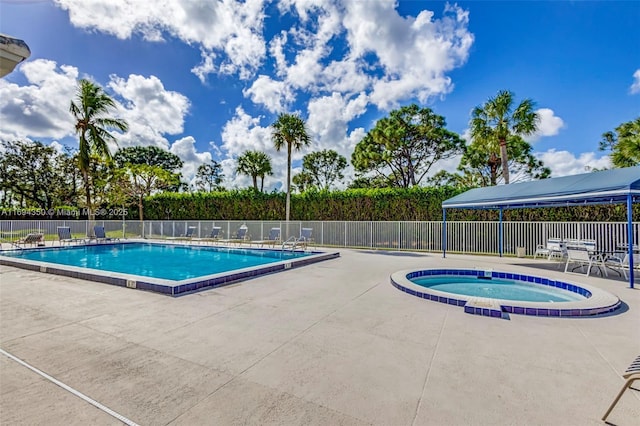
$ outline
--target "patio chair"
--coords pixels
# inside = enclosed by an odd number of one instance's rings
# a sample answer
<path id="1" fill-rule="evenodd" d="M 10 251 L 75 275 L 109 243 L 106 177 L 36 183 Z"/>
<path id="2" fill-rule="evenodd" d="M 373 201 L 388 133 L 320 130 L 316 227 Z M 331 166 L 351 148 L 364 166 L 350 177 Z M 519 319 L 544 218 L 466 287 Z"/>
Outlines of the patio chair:
<path id="1" fill-rule="evenodd" d="M 22 245 L 26 247 L 27 245 L 44 246 L 44 233 L 29 233 L 24 237 L 15 241 L 14 240 L 14 245 L 18 246 Z"/>
<path id="2" fill-rule="evenodd" d="M 119 241 L 119 238 L 117 238 L 107 237 L 105 231 L 104 226 L 100 226 L 96 225 L 95 227 L 94 225 L 94 231 L 95 237 L 98 242 L 102 242 Z"/>
<path id="3" fill-rule="evenodd" d="M 579 240 L 579 245 L 581 245 L 585 247 L 589 253 L 593 253 L 592 254 L 597 252 L 596 244 L 597 246 L 597 244 L 595 240 Z"/>
<path id="4" fill-rule="evenodd" d="M 583 268 L 587 266 L 586 276 L 589 276 L 593 266 L 596 266 L 606 276 L 608 276 L 604 259 L 601 254 L 594 253 L 590 253 L 584 245 L 568 245 L 566 249 L 567 251 L 567 258 L 564 272 L 572 272 L 578 267 Z M 571 264 L 578 264 L 570 271 L 568 270 Z"/>
<path id="5" fill-rule="evenodd" d="M 220 241 L 220 239 L 222 232 L 221 227 L 218 227 L 214 226 L 208 236 L 201 238 L 195 238 L 193 239 L 197 241 L 208 242 L 216 242 Z"/>
<path id="6" fill-rule="evenodd" d="M 637 391 L 640 389 L 632 388 L 631 386 L 636 380 L 640 380 L 640 354 L 630 365 L 622 376 L 626 380 L 622 388 L 617 395 L 612 403 L 608 408 L 606 412 L 602 418 L 602 421 L 606 422 L 606 420 L 609 415 L 627 389 L 631 388 Z"/>
<path id="7" fill-rule="evenodd" d="M 70 227 L 57 227 L 57 231 L 59 239 L 60 244 L 62 245 L 76 243 L 84 243 L 86 239 L 72 237 L 71 230 L 70 232 Z"/>
<path id="8" fill-rule="evenodd" d="M 169 237 L 166 239 L 173 240 L 184 240 L 188 241 L 192 240 L 193 236 L 195 232 L 196 228 L 195 226 L 189 226 L 187 229 L 186 233 L 177 237 Z"/>
<path id="9" fill-rule="evenodd" d="M 225 243 L 235 243 L 240 244 L 244 242 L 249 240 L 250 237 L 247 233 L 248 229 L 246 225 L 241 225 L 235 233 L 235 234 L 230 235 L 230 238 L 226 239 L 222 239 L 218 242 Z"/>
<path id="10" fill-rule="evenodd" d="M 548 238 L 546 245 L 538 245 L 534 254 L 533 258 L 535 259 L 538 255 L 546 257 L 550 260 L 557 258 L 561 260 L 566 256 L 566 247 L 564 242 L 559 238 Z"/>
<path id="11" fill-rule="evenodd" d="M 292 237 L 283 243 L 282 248 L 283 250 L 287 248 L 294 250 L 299 247 L 305 249 L 307 248 L 309 244 L 313 242 L 312 232 L 313 234 L 313 228 L 302 228 L 301 232 L 299 237 Z"/>
<path id="12" fill-rule="evenodd" d="M 268 245 L 275 246 L 275 244 L 281 240 L 281 229 L 277 227 L 273 227 L 270 231 L 268 236 L 261 240 L 253 241 L 250 242 L 253 244 L 260 244 L 261 246 Z"/>
<path id="13" fill-rule="evenodd" d="M 606 258 L 605 263 L 606 266 L 617 271 L 621 271 L 625 278 L 628 279 L 629 261 L 629 257 L 628 253 L 623 256 L 610 255 Z M 640 271 L 640 253 L 635 253 L 634 251 L 633 258 L 634 273 Z"/>

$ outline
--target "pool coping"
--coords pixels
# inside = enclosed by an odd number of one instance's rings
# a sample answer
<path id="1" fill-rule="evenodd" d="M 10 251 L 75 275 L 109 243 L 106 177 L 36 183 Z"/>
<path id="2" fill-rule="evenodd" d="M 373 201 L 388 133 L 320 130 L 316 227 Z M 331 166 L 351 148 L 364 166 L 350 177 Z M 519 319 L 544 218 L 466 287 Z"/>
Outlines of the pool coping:
<path id="1" fill-rule="evenodd" d="M 612 312 L 621 307 L 621 301 L 617 296 L 593 286 L 531 275 L 501 271 L 495 271 L 489 268 L 429 268 L 427 269 L 408 269 L 395 272 L 390 277 L 391 284 L 398 289 L 413 296 L 441 303 L 463 307 L 465 313 L 499 318 L 503 318 L 507 314 L 554 317 L 575 317 L 599 315 Z M 582 300 L 562 302 L 533 302 L 488 298 L 455 294 L 432 289 L 411 282 L 409 278 L 434 275 L 444 275 L 475 276 L 485 278 L 503 278 L 535 284 L 551 286 L 583 295 L 588 292 L 590 296 Z"/>
<path id="2" fill-rule="evenodd" d="M 0 265 L 10 266 L 28 270 L 64 276 L 118 286 L 155 292 L 172 296 L 179 296 L 197 291 L 220 287 L 268 274 L 304 266 L 322 261 L 336 258 L 340 256 L 340 252 L 330 252 L 295 250 L 293 252 L 312 253 L 307 256 L 295 259 L 289 259 L 272 263 L 181 280 L 172 280 L 148 277 L 59 264 L 54 263 L 22 259 L 6 256 L 0 250 Z M 127 240 L 129 241 L 110 242 L 64 246 L 35 247 L 23 249 L 29 251 L 74 248 L 74 247 L 115 245 L 137 243 L 166 245 L 167 243 L 144 240 Z M 227 248 L 237 250 L 245 249 L 259 251 L 282 251 L 266 248 L 242 248 L 226 246 L 215 246 L 210 248 Z M 203 247 L 186 244 L 169 243 L 173 245 L 181 245 L 192 248 Z"/>

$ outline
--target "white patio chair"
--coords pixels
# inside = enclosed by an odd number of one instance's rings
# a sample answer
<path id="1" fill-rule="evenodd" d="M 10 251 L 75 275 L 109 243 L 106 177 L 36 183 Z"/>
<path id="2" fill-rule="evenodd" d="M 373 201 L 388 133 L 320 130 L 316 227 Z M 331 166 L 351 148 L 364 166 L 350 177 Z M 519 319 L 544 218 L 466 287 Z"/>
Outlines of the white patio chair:
<path id="1" fill-rule="evenodd" d="M 586 275 L 589 276 L 593 266 L 596 266 L 606 276 L 608 276 L 604 259 L 601 254 L 591 254 L 585 246 L 581 245 L 578 246 L 568 245 L 566 249 L 567 251 L 567 257 L 565 269 L 565 273 L 569 272 L 572 273 L 579 266 L 582 270 L 586 265 L 587 267 Z M 574 268 L 570 271 L 569 269 L 570 265 L 574 265 Z"/>
<path id="2" fill-rule="evenodd" d="M 538 245 L 534 254 L 534 260 L 538 255 L 542 256 L 547 257 L 548 261 L 554 258 L 559 258 L 561 261 L 566 255 L 566 248 L 564 243 L 561 238 L 548 238 L 546 245 Z"/>
<path id="3" fill-rule="evenodd" d="M 605 262 L 607 267 L 621 271 L 625 278 L 628 279 L 629 261 L 629 256 L 627 252 L 623 257 L 615 256 L 608 256 Z M 634 251 L 633 258 L 634 270 L 634 274 L 640 270 L 640 253 L 635 253 Z"/>

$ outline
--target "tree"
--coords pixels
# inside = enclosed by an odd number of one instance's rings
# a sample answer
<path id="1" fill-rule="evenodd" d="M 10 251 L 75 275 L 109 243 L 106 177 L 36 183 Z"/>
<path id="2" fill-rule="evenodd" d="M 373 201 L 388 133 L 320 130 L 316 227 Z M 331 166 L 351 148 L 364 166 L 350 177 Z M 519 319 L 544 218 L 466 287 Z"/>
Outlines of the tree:
<path id="1" fill-rule="evenodd" d="M 289 221 L 290 216 L 291 172 L 292 152 L 293 148 L 297 151 L 310 144 L 310 138 L 307 131 L 304 120 L 296 115 L 283 113 L 279 115 L 278 119 L 272 125 L 272 136 L 276 150 L 279 151 L 286 145 L 287 149 L 287 171 L 286 214 L 286 221 Z"/>
<path id="2" fill-rule="evenodd" d="M 117 198 L 121 198 L 116 195 L 121 194 L 134 198 L 137 202 L 139 213 L 139 219 L 143 222 L 143 204 L 144 198 L 179 184 L 179 176 L 159 166 L 143 164 L 136 164 L 126 163 L 124 167 L 117 170 L 117 180 L 119 184 L 114 190 Z"/>
<path id="3" fill-rule="evenodd" d="M 176 184 L 165 188 L 166 191 L 175 192 L 180 191 L 182 175 L 180 171 L 184 164 L 180 157 L 164 149 L 154 146 L 134 146 L 119 149 L 113 156 L 114 163 L 119 167 L 124 167 L 128 164 L 134 165 L 143 164 L 151 166 L 157 166 L 173 174 L 178 178 L 171 180 L 177 182 Z"/>
<path id="4" fill-rule="evenodd" d="M 252 178 L 254 190 L 258 191 L 257 178 L 260 177 L 261 179 L 260 187 L 259 191 L 263 193 L 264 179 L 266 175 L 273 175 L 271 160 L 267 154 L 259 151 L 246 151 L 238 157 L 236 172 L 242 174 L 249 176 Z"/>
<path id="5" fill-rule="evenodd" d="M 457 188 L 473 188 L 482 186 L 482 183 L 478 174 L 474 173 L 464 173 L 463 175 L 456 173 L 451 173 L 445 170 L 441 170 L 428 179 L 429 186 L 436 187 L 442 187 L 447 186 Z"/>
<path id="6" fill-rule="evenodd" d="M 461 154 L 464 148 L 464 142 L 457 134 L 446 129 L 445 119 L 428 108 L 420 108 L 414 104 L 391 112 L 389 116 L 378 120 L 376 124 L 356 146 L 351 160 L 356 172 L 363 174 L 373 173 L 378 177 L 388 181 L 391 186 L 406 188 L 418 185 L 436 162 Z"/>
<path id="7" fill-rule="evenodd" d="M 297 191 L 301 193 L 312 188 L 316 188 L 314 177 L 308 172 L 303 170 L 303 171 L 293 176 L 292 182 Z"/>
<path id="8" fill-rule="evenodd" d="M 110 110 L 115 108 L 115 101 L 104 92 L 102 88 L 87 80 L 83 79 L 79 81 L 75 103 L 72 99 L 70 106 L 70 111 L 76 121 L 75 130 L 79 137 L 78 167 L 81 172 L 85 189 L 86 204 L 89 211 L 89 220 L 94 220 L 95 216 L 91 195 L 92 189 L 92 182 L 90 173 L 91 167 L 91 155 L 95 153 L 98 159 L 105 158 L 110 159 L 111 155 L 108 146 L 108 142 L 116 143 L 116 139 L 108 130 L 115 129 L 125 132 L 129 128 L 125 120 L 109 117 Z"/>
<path id="9" fill-rule="evenodd" d="M 224 179 L 224 175 L 222 172 L 222 166 L 213 159 L 210 164 L 202 164 L 198 167 L 196 175 L 196 180 L 195 184 L 198 189 L 199 190 L 211 192 L 223 189 L 220 185 Z"/>
<path id="10" fill-rule="evenodd" d="M 114 155 L 113 159 L 117 166 L 124 167 L 126 163 L 133 164 L 143 164 L 160 167 L 172 173 L 177 173 L 183 166 L 183 161 L 176 155 L 164 149 L 154 146 L 134 146 L 119 149 Z"/>
<path id="11" fill-rule="evenodd" d="M 353 181 L 348 184 L 347 189 L 354 189 L 381 188 L 387 188 L 395 186 L 394 182 L 391 182 L 388 178 L 380 176 L 371 177 L 367 176 L 359 176 L 357 175 Z"/>
<path id="12" fill-rule="evenodd" d="M 2 141 L 0 151 L 0 190 L 5 198 L 12 196 L 19 196 L 21 206 L 28 207 L 38 207 L 44 210 L 48 210 L 57 205 L 61 205 L 61 200 L 56 196 L 65 192 L 66 177 L 61 165 L 69 159 L 56 152 L 54 148 L 45 145 L 38 141 Z"/>
<path id="13" fill-rule="evenodd" d="M 488 140 L 477 138 L 468 146 L 457 169 L 463 172 L 461 182 L 472 183 L 476 186 L 494 186 L 501 180 L 505 181 L 504 170 L 500 167 L 501 161 L 494 161 L 497 157 L 497 152 L 500 148 L 493 137 Z M 535 157 L 532 153 L 532 146 L 519 136 L 508 136 L 507 145 L 508 169 L 512 171 L 513 181 L 549 178 L 551 174 L 550 169 L 544 166 L 543 162 Z"/>
<path id="14" fill-rule="evenodd" d="M 514 109 L 514 93 L 504 90 L 498 92 L 497 96 L 488 100 L 484 105 L 475 107 L 472 113 L 471 128 L 472 140 L 497 141 L 500 149 L 500 155 L 492 154 L 491 161 L 495 162 L 499 159 L 502 166 L 502 174 L 505 184 L 510 184 L 508 151 L 507 144 L 511 135 L 524 136 L 535 133 L 540 118 L 534 110 L 534 102 L 528 98 L 524 100 Z"/>
<path id="15" fill-rule="evenodd" d="M 598 148 L 602 151 L 611 150 L 611 160 L 614 167 L 630 167 L 640 165 L 640 116 L 634 120 L 620 124 L 613 132 L 609 131 L 603 134 Z"/>
<path id="16" fill-rule="evenodd" d="M 327 191 L 337 181 L 341 181 L 344 177 L 343 172 L 347 165 L 347 159 L 333 150 L 324 150 L 317 152 L 313 152 L 303 157 L 303 171 L 312 177 L 311 185 Z"/>

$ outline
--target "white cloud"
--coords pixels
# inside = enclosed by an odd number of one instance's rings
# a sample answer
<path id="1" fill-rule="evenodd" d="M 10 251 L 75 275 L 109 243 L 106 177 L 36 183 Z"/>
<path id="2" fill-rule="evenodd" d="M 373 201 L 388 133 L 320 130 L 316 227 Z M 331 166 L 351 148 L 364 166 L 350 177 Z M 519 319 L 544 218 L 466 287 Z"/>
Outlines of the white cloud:
<path id="1" fill-rule="evenodd" d="M 355 118 L 363 114 L 366 110 L 368 98 L 363 92 L 356 97 L 350 98 L 335 92 L 331 95 L 311 100 L 308 105 L 308 115 L 307 126 L 313 142 L 310 149 L 314 151 L 326 149 L 332 149 L 346 157 L 350 156 L 355 146 L 359 140 L 353 141 L 347 137 L 348 123 Z"/>
<path id="2" fill-rule="evenodd" d="M 384 75 L 373 83 L 372 101 L 380 108 L 387 109 L 395 107 L 400 100 L 417 97 L 421 102 L 426 102 L 428 98 L 448 93 L 453 88 L 450 79 L 445 73 L 466 62 L 474 37 L 467 29 L 469 13 L 455 6 L 446 6 L 442 19 L 433 20 L 433 12 L 426 10 L 419 13 L 417 17 L 401 17 L 395 9 L 397 3 L 393 0 L 372 2 L 346 2 L 346 14 L 344 20 L 352 57 L 363 57 L 368 54 L 374 54 L 378 61 L 374 65 L 383 69 Z"/>
<path id="3" fill-rule="evenodd" d="M 348 96 L 365 91 L 368 101 L 383 109 L 395 108 L 401 100 L 417 99 L 426 103 L 429 98 L 449 93 L 453 86 L 446 73 L 463 64 L 467 59 L 474 37 L 468 30 L 468 13 L 455 6 L 446 6 L 442 17 L 435 20 L 433 12 L 423 11 L 416 17 L 402 17 L 396 9 L 397 3 L 393 0 L 382 0 L 369 2 L 345 1 L 288 0 L 278 4 L 282 14 L 293 10 L 300 19 L 291 28 L 276 35 L 269 43 L 269 53 L 275 60 L 276 75 L 287 88 L 320 97 L 336 92 Z M 274 98 L 273 81 L 268 84 L 255 85 L 244 95 L 272 109 L 282 103 Z M 337 39 L 347 43 L 344 53 L 336 56 L 334 50 Z M 327 59 L 333 53 L 332 60 Z"/>
<path id="4" fill-rule="evenodd" d="M 630 93 L 632 94 L 636 94 L 640 93 L 640 69 L 639 69 L 634 72 L 633 76 L 634 80 L 630 88 Z"/>
<path id="5" fill-rule="evenodd" d="M 542 137 L 554 136 L 558 134 L 559 132 L 565 125 L 564 121 L 559 117 L 555 115 L 554 111 L 548 108 L 541 108 L 536 111 L 540 119 L 537 132 L 534 134 L 525 138 L 527 141 L 532 142 L 537 140 Z"/>
<path id="6" fill-rule="evenodd" d="M 592 152 L 587 152 L 576 155 L 567 151 L 560 151 L 553 149 L 543 152 L 538 152 L 533 154 L 540 160 L 542 160 L 545 166 L 550 168 L 552 172 L 552 177 L 558 177 L 583 173 L 595 168 L 599 169 L 612 167 L 609 156 L 597 157 L 596 153 Z"/>
<path id="7" fill-rule="evenodd" d="M 54 0 L 60 8 L 68 11 L 71 23 L 77 27 L 89 30 L 101 31 L 121 39 L 131 38 L 136 34 L 151 42 L 163 42 L 165 34 L 182 40 L 186 43 L 199 45 L 203 52 L 203 65 L 194 68 L 193 72 L 204 82 L 207 73 L 215 71 L 225 74 L 238 73 L 241 79 L 249 78 L 262 62 L 266 52 L 265 42 L 262 35 L 264 16 L 264 0 L 221 0 L 213 1 L 165 0 L 161 3 L 123 0 Z"/>
<path id="8" fill-rule="evenodd" d="M 65 65 L 58 67 L 55 61 L 38 59 L 22 64 L 18 69 L 26 78 L 28 85 L 20 86 L 0 78 L 0 139 L 23 139 L 29 137 L 33 139 L 44 138 L 63 138 L 74 134 L 74 123 L 73 118 L 69 111 L 69 105 L 76 92 L 78 73 L 77 68 Z"/>
<path id="9" fill-rule="evenodd" d="M 195 146 L 196 141 L 192 136 L 188 136 L 175 141 L 171 146 L 169 150 L 172 153 L 176 155 L 184 162 L 182 170 L 183 178 L 188 182 L 193 183 L 194 177 L 197 171 L 197 168 L 202 164 L 211 162 L 211 154 L 208 152 L 198 152 Z"/>
<path id="10" fill-rule="evenodd" d="M 119 109 L 121 117 L 129 123 L 129 131 L 118 137 L 119 146 L 124 147 L 138 145 L 152 145 L 168 150 L 169 142 L 163 135 L 167 134 L 172 135 L 182 133 L 184 126 L 184 120 L 190 106 L 189 100 L 183 95 L 177 92 L 166 90 L 162 82 L 155 76 L 146 77 L 138 75 L 130 75 L 126 80 L 120 77 L 112 75 L 107 85 L 122 101 Z"/>
<path id="11" fill-rule="evenodd" d="M 265 75 L 260 75 L 253 83 L 250 88 L 243 90 L 243 95 L 250 98 L 256 104 L 263 104 L 270 112 L 277 113 L 284 112 L 290 104 L 294 102 L 295 98 L 289 86 L 284 81 L 276 81 Z"/>

